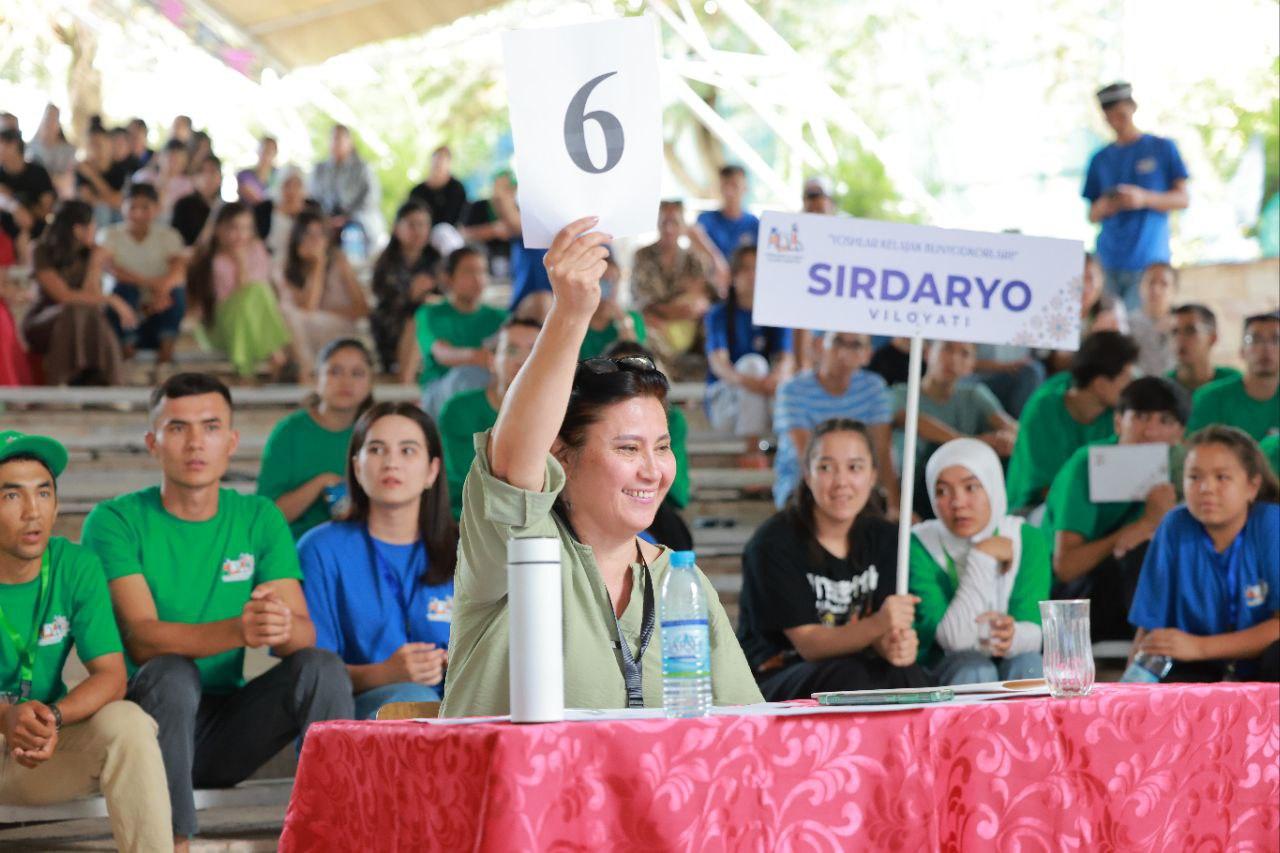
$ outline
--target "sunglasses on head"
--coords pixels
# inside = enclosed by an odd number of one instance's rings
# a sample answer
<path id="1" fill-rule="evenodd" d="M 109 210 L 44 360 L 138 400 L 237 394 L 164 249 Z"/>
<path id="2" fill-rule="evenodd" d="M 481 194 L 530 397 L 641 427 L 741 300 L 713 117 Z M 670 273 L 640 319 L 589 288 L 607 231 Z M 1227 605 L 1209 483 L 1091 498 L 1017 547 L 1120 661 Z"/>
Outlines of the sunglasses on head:
<path id="1" fill-rule="evenodd" d="M 613 358 L 605 357 L 597 357 L 584 360 L 580 364 L 593 373 L 599 375 L 609 374 L 619 372 L 624 369 L 636 371 L 657 371 L 658 369 L 652 359 L 645 356 L 633 355 Z"/>

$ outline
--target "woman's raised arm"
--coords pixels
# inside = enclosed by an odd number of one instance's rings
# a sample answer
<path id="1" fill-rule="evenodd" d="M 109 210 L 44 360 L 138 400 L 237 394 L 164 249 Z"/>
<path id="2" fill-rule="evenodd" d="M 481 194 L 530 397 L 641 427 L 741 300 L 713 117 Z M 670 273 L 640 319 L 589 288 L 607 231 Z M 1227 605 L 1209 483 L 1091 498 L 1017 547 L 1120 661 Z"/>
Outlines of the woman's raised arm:
<path id="1" fill-rule="evenodd" d="M 544 260 L 552 286 L 554 302 L 531 353 L 504 398 L 497 421 L 490 438 L 489 457 L 492 475 L 521 489 L 537 491 L 543 489 L 547 458 L 566 412 L 581 344 L 600 298 L 599 280 L 605 271 L 609 234 L 585 232 L 596 225 L 598 218 L 588 217 L 569 224 L 555 236 Z"/>

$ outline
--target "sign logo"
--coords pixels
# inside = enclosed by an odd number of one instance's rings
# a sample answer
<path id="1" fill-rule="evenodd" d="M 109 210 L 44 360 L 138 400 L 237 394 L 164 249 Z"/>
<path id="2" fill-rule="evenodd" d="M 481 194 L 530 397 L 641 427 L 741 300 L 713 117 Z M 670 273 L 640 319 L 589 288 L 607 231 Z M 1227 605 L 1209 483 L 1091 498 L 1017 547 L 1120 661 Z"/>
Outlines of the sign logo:
<path id="1" fill-rule="evenodd" d="M 70 633 L 69 619 L 64 615 L 56 615 L 52 620 L 41 627 L 38 646 L 51 646 L 60 644 Z"/>
<path id="2" fill-rule="evenodd" d="M 429 600 L 426 617 L 428 621 L 451 623 L 451 619 L 453 604 L 453 596 L 442 598 L 431 597 Z"/>
<path id="3" fill-rule="evenodd" d="M 1258 607 L 1264 604 L 1269 588 L 1265 581 L 1261 581 L 1257 585 L 1245 586 L 1245 602 L 1248 607 Z"/>
<path id="4" fill-rule="evenodd" d="M 226 583 L 248 581 L 254 576 L 255 562 L 254 555 L 247 553 L 241 553 L 237 559 L 226 559 L 221 566 L 222 582 Z"/>
<path id="5" fill-rule="evenodd" d="M 766 244 L 769 251 L 782 254 L 798 253 L 803 251 L 803 245 L 799 238 L 798 227 L 796 223 L 792 221 L 789 233 L 785 231 L 780 232 L 777 227 L 771 227 Z"/>

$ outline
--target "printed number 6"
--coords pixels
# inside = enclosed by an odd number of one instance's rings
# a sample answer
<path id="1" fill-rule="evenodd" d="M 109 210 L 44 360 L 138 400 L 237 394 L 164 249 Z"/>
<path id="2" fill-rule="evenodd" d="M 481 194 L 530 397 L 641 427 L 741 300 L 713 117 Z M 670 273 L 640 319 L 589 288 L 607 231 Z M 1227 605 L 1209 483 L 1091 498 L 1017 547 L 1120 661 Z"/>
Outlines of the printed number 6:
<path id="1" fill-rule="evenodd" d="M 601 110 L 585 113 L 587 99 L 598 84 L 617 73 L 616 71 L 600 75 L 589 81 L 578 90 L 570 101 L 564 122 L 564 138 L 567 151 L 574 164 L 584 171 L 594 174 L 604 173 L 615 167 L 622 157 L 624 146 L 624 136 L 623 129 L 617 117 L 607 111 Z M 592 161 L 587 150 L 585 136 L 585 123 L 589 120 L 595 120 L 604 134 L 606 149 L 606 161 L 602 167 L 596 167 Z"/>

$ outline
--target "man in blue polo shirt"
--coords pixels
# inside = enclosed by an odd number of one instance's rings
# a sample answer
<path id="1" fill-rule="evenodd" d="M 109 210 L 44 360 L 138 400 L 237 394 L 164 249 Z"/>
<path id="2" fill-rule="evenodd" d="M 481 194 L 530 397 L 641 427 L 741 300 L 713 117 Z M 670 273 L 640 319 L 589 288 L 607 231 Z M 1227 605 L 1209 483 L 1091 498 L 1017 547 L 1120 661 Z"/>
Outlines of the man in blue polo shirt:
<path id="1" fill-rule="evenodd" d="M 728 284 L 730 262 L 738 248 L 756 244 L 759 227 L 759 219 L 745 210 L 744 204 L 747 191 L 746 171 L 739 165 L 730 164 L 719 169 L 719 187 L 722 205 L 718 210 L 705 211 L 698 216 L 691 236 L 713 263 L 713 276 L 722 295 Z"/>
<path id="2" fill-rule="evenodd" d="M 1094 154 L 1089 164 L 1082 194 L 1090 203 L 1089 221 L 1102 224 L 1095 247 L 1104 270 L 1107 291 L 1123 301 L 1130 312 L 1140 309 L 1139 282 L 1147 265 L 1170 261 L 1168 212 L 1188 207 L 1186 184 L 1188 174 L 1174 141 L 1139 131 L 1132 119 L 1137 108 L 1129 83 L 1116 82 L 1098 91 L 1097 96 L 1107 122 L 1116 134 L 1116 140 Z"/>

